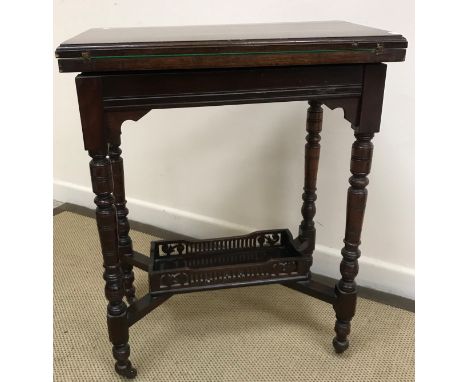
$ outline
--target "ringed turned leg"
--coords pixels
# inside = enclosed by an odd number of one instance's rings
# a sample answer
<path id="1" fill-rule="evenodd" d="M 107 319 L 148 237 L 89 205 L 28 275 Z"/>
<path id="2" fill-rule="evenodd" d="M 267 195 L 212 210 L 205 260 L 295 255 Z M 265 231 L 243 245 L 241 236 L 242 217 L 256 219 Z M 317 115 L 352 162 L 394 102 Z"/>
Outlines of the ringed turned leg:
<path id="1" fill-rule="evenodd" d="M 367 197 L 367 192 L 366 187 L 369 183 L 367 176 L 370 172 L 372 159 L 373 145 L 371 141 L 373 137 L 374 133 L 355 133 L 356 140 L 352 147 L 351 163 L 350 168 L 352 175 L 349 180 L 350 186 L 348 189 L 347 202 L 346 227 L 344 243 L 344 247 L 341 252 L 342 256 L 340 267 L 341 278 L 335 287 L 336 299 L 334 306 L 336 314 L 336 320 L 335 329 L 336 335 L 333 340 L 333 345 L 337 353 L 341 353 L 347 349 L 349 345 L 349 341 L 347 337 L 350 333 L 351 321 L 355 313 L 357 295 L 355 279 L 358 273 L 358 259 L 361 253 L 359 249 L 363 221 Z"/>
<path id="2" fill-rule="evenodd" d="M 307 114 L 307 132 L 305 149 L 304 186 L 304 191 L 302 195 L 303 203 L 301 211 L 303 219 L 300 225 L 298 238 L 299 246 L 299 250 L 305 255 L 310 257 L 312 266 L 312 256 L 315 246 L 315 241 L 316 231 L 314 221 L 316 210 L 315 202 L 317 198 L 316 189 L 317 176 L 320 153 L 320 134 L 322 127 L 323 110 L 320 102 L 309 101 L 309 106 Z"/>
<path id="3" fill-rule="evenodd" d="M 122 272 L 118 251 L 118 237 L 116 211 L 112 194 L 112 174 L 110 161 L 107 157 L 107 147 L 106 149 L 89 151 L 91 157 L 90 168 L 93 191 L 96 195 L 95 199 L 96 209 L 96 218 L 102 250 L 104 265 L 105 293 L 108 301 L 107 314 L 107 321 L 110 340 L 113 344 L 113 355 L 116 360 L 115 369 L 118 374 L 128 378 L 136 377 L 136 371 L 129 360 L 130 348 L 128 344 L 129 330 L 127 319 L 127 306 L 123 300 L 124 292 Z"/>
<path id="4" fill-rule="evenodd" d="M 124 173 L 123 160 L 121 156 L 122 151 L 120 148 L 120 136 L 117 141 L 109 144 L 109 156 L 112 170 L 113 186 L 113 195 L 115 199 L 115 203 L 118 225 L 118 234 L 119 238 L 118 242 L 119 254 L 121 261 L 121 265 L 123 273 L 123 280 L 125 296 L 129 305 L 135 301 L 134 273 L 132 265 L 125 262 L 124 256 L 133 256 L 132 240 L 129 235 L 130 226 L 127 217 L 129 211 L 126 206 L 124 178 Z"/>

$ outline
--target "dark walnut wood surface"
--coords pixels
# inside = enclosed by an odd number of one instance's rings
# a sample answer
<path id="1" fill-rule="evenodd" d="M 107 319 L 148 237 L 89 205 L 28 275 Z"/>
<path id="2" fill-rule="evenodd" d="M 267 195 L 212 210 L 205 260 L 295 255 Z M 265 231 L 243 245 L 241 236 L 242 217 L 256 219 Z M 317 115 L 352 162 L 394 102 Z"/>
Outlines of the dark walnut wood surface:
<path id="1" fill-rule="evenodd" d="M 90 72 L 182 69 L 307 65 L 391 62 L 404 60 L 407 43 L 406 39 L 400 35 L 377 29 L 341 21 L 311 22 L 199 26 L 91 29 L 64 42 L 56 49 L 60 72 Z"/>

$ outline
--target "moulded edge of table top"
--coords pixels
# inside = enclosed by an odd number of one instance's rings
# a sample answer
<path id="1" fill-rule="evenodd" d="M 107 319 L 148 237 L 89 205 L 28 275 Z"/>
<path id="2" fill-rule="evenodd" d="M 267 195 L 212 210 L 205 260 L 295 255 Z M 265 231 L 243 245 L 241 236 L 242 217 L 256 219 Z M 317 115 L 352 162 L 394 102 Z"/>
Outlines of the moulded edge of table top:
<path id="1" fill-rule="evenodd" d="M 136 28 L 92 29 L 62 43 L 56 50 L 60 70 L 64 72 L 78 71 L 89 72 L 103 71 L 154 70 L 196 68 L 244 67 L 261 66 L 308 65 L 342 63 L 362 63 L 400 61 L 404 60 L 407 41 L 403 36 L 382 30 L 340 21 L 314 22 L 258 24 Z"/>

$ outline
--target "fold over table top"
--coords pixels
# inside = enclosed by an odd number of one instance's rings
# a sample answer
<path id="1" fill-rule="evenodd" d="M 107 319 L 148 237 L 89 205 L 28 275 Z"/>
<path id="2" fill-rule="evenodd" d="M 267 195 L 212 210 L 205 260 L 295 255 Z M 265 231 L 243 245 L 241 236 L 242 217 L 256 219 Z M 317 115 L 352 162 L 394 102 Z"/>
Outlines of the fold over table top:
<path id="1" fill-rule="evenodd" d="M 403 36 L 382 30 L 341 21 L 313 22 L 197 26 L 91 29 L 64 42 L 56 49 L 60 72 L 88 72 L 217 68 L 308 65 L 391 62 L 404 60 L 407 41 Z"/>

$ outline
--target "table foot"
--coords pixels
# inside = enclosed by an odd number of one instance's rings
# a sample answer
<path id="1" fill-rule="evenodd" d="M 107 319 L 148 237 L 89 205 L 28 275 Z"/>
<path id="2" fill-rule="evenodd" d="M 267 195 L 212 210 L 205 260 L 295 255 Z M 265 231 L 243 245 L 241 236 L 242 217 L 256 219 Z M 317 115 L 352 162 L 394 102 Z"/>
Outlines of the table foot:
<path id="1" fill-rule="evenodd" d="M 137 375 L 137 370 L 133 367 L 132 367 L 130 362 L 129 361 L 130 366 L 124 365 L 126 366 L 122 366 L 117 363 L 115 365 L 115 369 L 118 374 L 128 379 L 134 379 Z"/>
<path id="2" fill-rule="evenodd" d="M 137 375 L 137 370 L 133 367 L 132 367 L 130 362 L 129 361 L 130 366 L 126 365 L 122 366 L 117 363 L 115 365 L 115 371 L 120 375 L 128 379 L 134 379 Z"/>
<path id="3" fill-rule="evenodd" d="M 335 326 L 335 331 L 337 335 L 334 337 L 332 342 L 336 353 L 343 353 L 349 346 L 349 341 L 347 337 L 350 333 L 350 321 L 345 321 L 337 320 Z"/>
<path id="4" fill-rule="evenodd" d="M 335 337 L 333 340 L 333 345 L 335 349 L 335 352 L 339 354 L 344 352 L 344 351 L 348 349 L 349 345 L 349 340 L 347 339 L 344 341 L 340 341 Z"/>
<path id="5" fill-rule="evenodd" d="M 130 349 L 128 344 L 113 346 L 113 356 L 117 361 L 115 364 L 115 371 L 120 375 L 126 378 L 131 379 L 135 378 L 137 374 L 137 371 L 132 365 L 128 358 L 130 354 Z"/>

